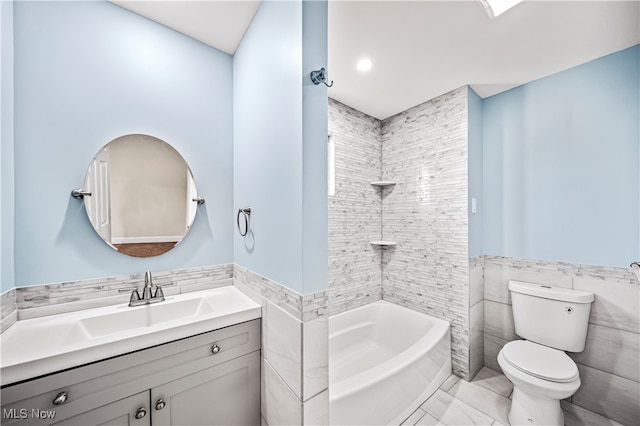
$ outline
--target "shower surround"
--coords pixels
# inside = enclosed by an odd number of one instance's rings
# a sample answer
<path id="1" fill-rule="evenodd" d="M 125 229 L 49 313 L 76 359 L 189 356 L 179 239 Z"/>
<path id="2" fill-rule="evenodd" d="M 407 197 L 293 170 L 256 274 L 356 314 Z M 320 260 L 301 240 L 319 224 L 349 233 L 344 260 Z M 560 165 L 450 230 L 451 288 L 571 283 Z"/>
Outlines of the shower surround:
<path id="1" fill-rule="evenodd" d="M 382 121 L 374 119 L 333 100 L 329 99 L 329 133 L 334 136 L 336 157 L 336 195 L 329 198 L 329 299 L 330 313 L 335 314 L 376 300 L 383 299 L 451 322 L 453 373 L 469 380 L 473 374 L 470 368 L 470 301 L 468 239 L 468 88 L 465 86 Z M 369 242 L 380 239 L 395 241 L 397 246 L 383 248 L 372 246 Z M 382 189 L 374 188 L 370 183 L 377 180 L 394 181 L 396 185 Z"/>

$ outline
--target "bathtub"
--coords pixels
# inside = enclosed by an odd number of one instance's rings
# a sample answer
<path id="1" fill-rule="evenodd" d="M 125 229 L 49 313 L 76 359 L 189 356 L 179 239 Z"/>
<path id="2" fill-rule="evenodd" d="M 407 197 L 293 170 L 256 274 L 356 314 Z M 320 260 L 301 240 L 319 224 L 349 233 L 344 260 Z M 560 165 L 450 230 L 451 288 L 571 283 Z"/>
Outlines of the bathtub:
<path id="1" fill-rule="evenodd" d="M 379 301 L 330 317 L 329 322 L 329 381 L 330 425 L 396 425 L 402 422 L 444 382 L 451 372 L 450 326 L 448 322 L 384 301 Z"/>

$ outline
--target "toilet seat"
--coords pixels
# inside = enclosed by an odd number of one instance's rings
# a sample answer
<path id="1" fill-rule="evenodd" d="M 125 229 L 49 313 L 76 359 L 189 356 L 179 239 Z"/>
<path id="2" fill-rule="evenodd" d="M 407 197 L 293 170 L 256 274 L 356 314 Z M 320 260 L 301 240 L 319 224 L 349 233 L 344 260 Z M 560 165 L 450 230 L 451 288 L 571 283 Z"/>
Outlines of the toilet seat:
<path id="1" fill-rule="evenodd" d="M 568 383 L 578 379 L 579 373 L 576 364 L 567 354 L 562 351 L 525 340 L 518 340 L 507 343 L 501 351 L 504 359 L 508 364 L 520 371 L 543 380 L 560 383 Z"/>

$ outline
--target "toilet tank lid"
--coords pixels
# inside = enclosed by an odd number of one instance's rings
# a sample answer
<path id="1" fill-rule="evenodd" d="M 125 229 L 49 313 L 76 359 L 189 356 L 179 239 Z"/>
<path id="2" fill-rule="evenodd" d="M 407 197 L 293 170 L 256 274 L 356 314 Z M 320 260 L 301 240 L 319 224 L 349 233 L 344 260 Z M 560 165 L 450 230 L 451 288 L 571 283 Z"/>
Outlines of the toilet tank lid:
<path id="1" fill-rule="evenodd" d="M 594 299 L 594 295 L 592 292 L 556 287 L 539 284 L 510 280 L 508 283 L 508 287 L 510 291 L 533 296 L 550 299 L 578 303 L 591 303 Z"/>

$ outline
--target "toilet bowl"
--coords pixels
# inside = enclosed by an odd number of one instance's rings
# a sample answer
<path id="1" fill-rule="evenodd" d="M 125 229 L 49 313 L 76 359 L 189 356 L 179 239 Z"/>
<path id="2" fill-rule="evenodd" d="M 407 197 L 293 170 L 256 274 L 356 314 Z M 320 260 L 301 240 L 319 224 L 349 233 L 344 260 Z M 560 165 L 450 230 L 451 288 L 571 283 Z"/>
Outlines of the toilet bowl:
<path id="1" fill-rule="evenodd" d="M 511 425 L 564 425 L 563 412 L 560 405 L 560 400 L 567 398 L 575 393 L 581 384 L 576 364 L 564 352 L 535 343 L 524 340 L 508 342 L 499 353 L 497 360 L 505 375 L 514 385 L 514 390 L 509 418 Z"/>
<path id="2" fill-rule="evenodd" d="M 526 340 L 517 340 L 507 343 L 498 354 L 497 360 L 505 375 L 514 385 L 511 407 L 508 417 L 511 425 L 538 425 L 561 426 L 565 423 L 560 401 L 574 394 L 580 386 L 579 372 L 575 363 L 564 351 L 581 352 L 585 346 L 591 304 L 594 299 L 593 293 L 576 290 L 516 281 L 509 281 L 508 286 L 511 296 L 515 333 Z"/>

